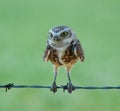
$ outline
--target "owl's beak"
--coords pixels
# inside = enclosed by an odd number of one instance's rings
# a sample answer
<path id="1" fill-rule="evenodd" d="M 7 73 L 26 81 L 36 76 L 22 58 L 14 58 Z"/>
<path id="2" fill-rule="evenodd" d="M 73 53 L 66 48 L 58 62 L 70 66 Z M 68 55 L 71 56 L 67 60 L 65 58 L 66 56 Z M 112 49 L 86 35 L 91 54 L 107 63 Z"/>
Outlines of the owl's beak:
<path id="1" fill-rule="evenodd" d="M 54 41 L 59 41 L 60 40 L 58 35 L 55 35 L 53 38 Z"/>

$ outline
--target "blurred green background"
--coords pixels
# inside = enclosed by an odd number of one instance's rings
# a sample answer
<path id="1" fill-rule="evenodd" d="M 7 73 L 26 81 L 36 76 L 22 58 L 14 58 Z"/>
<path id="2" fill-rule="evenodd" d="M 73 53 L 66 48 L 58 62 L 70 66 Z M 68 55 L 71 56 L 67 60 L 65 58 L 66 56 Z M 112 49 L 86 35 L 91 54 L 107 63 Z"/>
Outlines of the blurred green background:
<path id="1" fill-rule="evenodd" d="M 89 85 L 96 86 L 103 86 L 108 85 L 115 86 L 120 85 L 120 30 L 120 0 L 54 0 L 51 1 L 47 0 L 0 0 L 0 84 L 6 84 L 10 82 L 15 84 L 36 85 L 51 85 L 53 78 L 53 72 L 51 63 L 44 63 L 42 59 L 43 54 L 46 44 L 49 29 L 57 25 L 66 25 L 71 27 L 76 33 L 81 42 L 85 52 L 86 61 L 82 64 L 79 62 L 75 65 L 71 73 L 72 80 L 74 85 L 89 86 Z M 65 93 L 60 89 L 56 94 L 51 93 L 48 89 L 13 89 L 6 93 L 5 93 L 4 89 L 0 89 L 0 111 L 120 111 L 120 90 L 77 90 L 71 94 Z M 58 85 L 63 85 L 67 83 L 67 79 L 65 71 L 62 66 L 59 70 L 59 74 L 57 80 Z"/>

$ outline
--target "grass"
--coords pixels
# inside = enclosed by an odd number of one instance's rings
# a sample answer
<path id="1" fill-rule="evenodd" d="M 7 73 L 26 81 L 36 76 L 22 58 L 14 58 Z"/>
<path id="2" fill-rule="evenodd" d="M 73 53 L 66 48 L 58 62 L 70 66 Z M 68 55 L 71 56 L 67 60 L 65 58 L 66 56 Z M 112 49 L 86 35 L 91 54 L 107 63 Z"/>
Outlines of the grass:
<path id="1" fill-rule="evenodd" d="M 60 1 L 56 0 L 51 1 L 43 0 L 27 0 L 29 1 L 22 0 L 18 1 L 12 0 L 11 1 L 5 0 L 1 0 L 0 3 L 0 84 L 5 84 L 10 83 L 32 85 L 32 84 L 49 85 L 52 83 L 53 77 L 52 65 L 49 63 L 43 63 L 42 58 L 49 29 L 54 26 L 59 25 L 67 25 L 71 27 L 76 33 L 82 44 L 85 51 L 85 62 L 82 64 L 78 62 L 74 67 L 71 74 L 72 80 L 75 85 L 80 85 L 84 86 L 88 85 L 101 86 L 107 85 L 116 86 L 120 84 L 120 73 L 119 69 L 120 61 L 120 52 L 119 48 L 120 34 L 119 28 L 120 24 L 120 9 L 118 0 L 111 1 L 105 0 L 98 1 L 94 0 L 73 0 L 75 1 L 63 0 Z M 63 93 L 60 89 L 56 94 L 52 94 L 49 90 L 43 89 L 13 89 L 6 93 L 1 88 L 0 99 L 0 111 L 11 111 L 15 110 L 20 111 L 37 111 L 41 110 L 46 111 L 63 111 L 67 110 L 71 111 L 75 110 L 77 111 L 81 110 L 86 111 L 119 111 L 120 107 L 119 105 L 120 101 L 119 98 L 120 94 L 120 90 L 100 90 L 94 91 L 82 90 L 78 90 L 69 95 L 67 92 Z M 59 74 L 57 79 L 58 85 L 66 84 L 67 80 L 64 69 L 62 66 L 59 70 Z"/>

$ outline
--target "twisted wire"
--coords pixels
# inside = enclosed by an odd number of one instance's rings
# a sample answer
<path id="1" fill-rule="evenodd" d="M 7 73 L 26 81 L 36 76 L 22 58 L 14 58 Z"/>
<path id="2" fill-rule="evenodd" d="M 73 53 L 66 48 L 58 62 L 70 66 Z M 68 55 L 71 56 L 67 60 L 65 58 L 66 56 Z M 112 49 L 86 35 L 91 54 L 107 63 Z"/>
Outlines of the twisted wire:
<path id="1" fill-rule="evenodd" d="M 0 85 L 0 88 L 5 88 L 5 90 L 6 92 L 12 88 L 44 88 L 49 89 L 52 87 L 50 86 L 35 85 L 15 85 L 12 83 L 11 83 L 4 85 Z M 113 89 L 120 89 L 120 86 L 75 86 L 74 85 L 75 89 L 79 89 L 92 90 L 96 90 L 100 89 L 104 90 Z M 67 90 L 66 84 L 65 86 L 63 85 L 59 86 L 56 87 L 59 89 L 63 89 L 63 91 Z"/>

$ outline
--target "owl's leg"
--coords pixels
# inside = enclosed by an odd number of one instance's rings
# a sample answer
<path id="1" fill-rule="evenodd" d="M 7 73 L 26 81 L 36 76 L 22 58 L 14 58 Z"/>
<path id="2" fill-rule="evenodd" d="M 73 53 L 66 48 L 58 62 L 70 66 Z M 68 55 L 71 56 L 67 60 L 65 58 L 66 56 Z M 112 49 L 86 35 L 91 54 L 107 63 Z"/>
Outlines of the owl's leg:
<path id="1" fill-rule="evenodd" d="M 71 67 L 66 67 L 67 72 L 68 82 L 66 88 L 67 86 L 68 93 L 73 93 L 71 92 L 75 90 L 75 88 L 71 81 L 70 75 L 70 71 Z"/>
<path id="2" fill-rule="evenodd" d="M 75 90 L 75 88 L 71 81 L 70 76 L 70 72 L 67 72 L 68 81 L 67 85 L 67 89 L 69 93 L 73 93 L 71 92 Z"/>
<path id="3" fill-rule="evenodd" d="M 58 67 L 56 66 L 54 66 L 54 78 L 50 91 L 53 91 L 53 93 L 57 92 L 57 87 L 56 83 L 57 71 Z"/>

